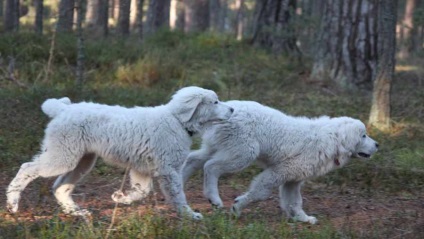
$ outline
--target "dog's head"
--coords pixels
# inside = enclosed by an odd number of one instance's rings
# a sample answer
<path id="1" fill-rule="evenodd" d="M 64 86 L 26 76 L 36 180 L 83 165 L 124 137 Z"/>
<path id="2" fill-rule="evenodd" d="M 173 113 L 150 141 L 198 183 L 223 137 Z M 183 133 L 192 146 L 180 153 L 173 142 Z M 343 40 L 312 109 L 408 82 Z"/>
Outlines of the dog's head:
<path id="1" fill-rule="evenodd" d="M 364 124 L 360 121 L 352 118 L 346 117 L 341 117 L 336 119 L 338 122 L 338 135 L 341 141 L 342 146 L 350 153 L 352 157 L 363 158 L 369 158 L 377 151 L 379 146 L 378 143 L 367 135 L 366 128 Z"/>
<path id="2" fill-rule="evenodd" d="M 230 107 L 219 101 L 217 94 L 213 91 L 193 86 L 183 88 L 176 92 L 169 103 L 171 110 L 176 118 L 180 120 L 181 123 L 204 124 L 210 122 L 214 122 L 223 121 L 229 119 L 234 109 Z"/>

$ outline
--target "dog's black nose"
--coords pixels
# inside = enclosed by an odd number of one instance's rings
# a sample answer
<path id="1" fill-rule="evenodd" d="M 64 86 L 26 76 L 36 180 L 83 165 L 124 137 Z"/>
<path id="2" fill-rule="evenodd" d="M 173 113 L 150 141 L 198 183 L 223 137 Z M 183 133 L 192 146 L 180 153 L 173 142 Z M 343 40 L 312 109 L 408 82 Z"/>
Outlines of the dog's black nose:
<path id="1" fill-rule="evenodd" d="M 230 108 L 231 113 L 235 112 L 234 111 L 234 108 Z"/>
<path id="2" fill-rule="evenodd" d="M 377 143 L 375 143 L 376 148 L 379 148 L 379 144 Z"/>

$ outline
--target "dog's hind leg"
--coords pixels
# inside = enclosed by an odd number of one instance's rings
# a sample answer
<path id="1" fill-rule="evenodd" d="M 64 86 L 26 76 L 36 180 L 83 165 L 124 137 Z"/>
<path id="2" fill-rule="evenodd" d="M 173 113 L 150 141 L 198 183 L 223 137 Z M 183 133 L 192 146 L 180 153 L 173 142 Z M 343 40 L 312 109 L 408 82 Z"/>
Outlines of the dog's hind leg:
<path id="1" fill-rule="evenodd" d="M 187 158 L 183 170 L 183 181 L 185 184 L 192 174 L 199 170 L 203 168 L 206 161 L 210 159 L 212 152 L 207 148 L 203 146 L 202 147 L 202 148 L 198 150 L 194 151 L 191 152 Z"/>
<path id="2" fill-rule="evenodd" d="M 86 175 L 91 171 L 95 164 L 97 158 L 95 154 L 90 153 L 84 155 L 80 160 L 77 166 L 73 170 L 62 175 L 57 178 L 53 186 L 53 192 L 55 196 L 62 208 L 65 213 L 70 214 L 77 216 L 82 216 L 91 214 L 86 210 L 81 210 L 72 199 L 71 195 L 75 187 L 76 183 L 82 179 Z"/>
<path id="3" fill-rule="evenodd" d="M 242 195 L 237 197 L 234 201 L 234 203 L 231 209 L 232 213 L 236 216 L 239 217 L 243 208 L 247 206 L 250 203 L 267 199 L 271 194 L 273 189 L 277 187 L 282 184 L 283 179 L 281 175 L 269 168 L 268 168 L 254 178 L 250 186 L 248 191 Z"/>
<path id="4" fill-rule="evenodd" d="M 210 160 L 205 163 L 204 168 L 204 195 L 209 201 L 213 207 L 221 208 L 224 206 L 222 200 L 219 195 L 218 182 L 220 176 L 227 173 L 234 173 L 242 170 L 248 167 L 258 156 L 260 150 L 256 147 L 247 147 L 243 146 L 237 150 L 239 148 L 234 148 L 230 150 L 221 150 L 214 154 Z M 246 148 L 251 150 L 245 150 Z M 235 149 L 238 152 L 234 152 Z"/>
<path id="5" fill-rule="evenodd" d="M 279 187 L 280 203 L 281 208 L 285 211 L 288 217 L 296 221 L 308 222 L 314 224 L 318 221 L 315 217 L 307 215 L 302 208 L 302 198 L 300 190 L 301 190 L 302 182 L 287 182 Z"/>
<path id="6" fill-rule="evenodd" d="M 140 200 L 147 196 L 150 192 L 152 188 L 152 180 L 151 175 L 144 173 L 142 173 L 134 169 L 131 169 L 130 171 L 131 189 L 125 192 L 125 193 L 120 190 L 117 191 L 112 194 L 112 199 L 116 202 L 120 203 L 129 204 L 133 202 L 133 201 Z"/>
<path id="7" fill-rule="evenodd" d="M 7 194 L 7 207 L 9 211 L 13 213 L 17 212 L 21 193 L 29 183 L 39 177 L 51 177 L 63 174 L 71 170 L 70 168 L 61 166 L 53 163 L 55 156 L 47 152 L 45 152 L 37 156 L 36 156 L 32 162 L 28 162 L 21 165 L 20 169 L 15 177 L 8 186 L 6 194 Z"/>

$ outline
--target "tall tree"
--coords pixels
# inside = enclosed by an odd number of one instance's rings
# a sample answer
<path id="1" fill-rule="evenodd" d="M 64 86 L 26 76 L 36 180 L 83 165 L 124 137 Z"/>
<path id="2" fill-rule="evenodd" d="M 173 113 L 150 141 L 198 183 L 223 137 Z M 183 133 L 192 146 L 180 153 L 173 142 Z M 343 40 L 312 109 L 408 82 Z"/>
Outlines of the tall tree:
<path id="1" fill-rule="evenodd" d="M 223 32 L 225 29 L 225 22 L 227 15 L 227 4 L 228 4 L 227 0 L 210 0 L 209 8 L 210 26 L 211 30 L 217 32 Z"/>
<path id="2" fill-rule="evenodd" d="M 74 21 L 74 16 L 75 0 L 61 0 L 59 6 L 59 16 L 57 24 L 57 32 L 72 32 L 73 25 Z"/>
<path id="3" fill-rule="evenodd" d="M 85 0 L 76 0 L 77 18 L 76 26 L 77 38 L 77 52 L 76 73 L 76 84 L 78 88 L 82 88 L 84 80 L 84 59 L 85 61 L 84 47 L 83 26 L 82 28 L 83 20 L 83 1 Z"/>
<path id="4" fill-rule="evenodd" d="M 369 121 L 369 124 L 381 130 L 388 130 L 390 127 L 390 97 L 391 83 L 394 76 L 396 44 L 396 32 L 397 10 L 397 0 L 378 0 L 378 61 L 377 72 L 375 76 L 374 83 L 372 104 Z"/>
<path id="5" fill-rule="evenodd" d="M 108 35 L 109 27 L 108 29 L 109 11 L 109 0 L 98 0 L 99 2 L 97 10 L 97 14 L 96 25 L 99 26 L 100 29 L 103 36 L 107 36 Z"/>
<path id="6" fill-rule="evenodd" d="M 410 52 L 414 49 L 413 42 L 414 44 L 412 33 L 416 33 L 414 31 L 414 23 L 413 19 L 414 11 L 416 7 L 417 3 L 416 0 L 407 0 L 406 3 L 404 16 L 402 20 L 401 31 L 401 35 L 402 35 L 401 39 L 403 40 L 400 45 L 400 52 L 399 56 L 402 58 L 408 57 Z"/>
<path id="7" fill-rule="evenodd" d="M 244 27 L 243 20 L 243 16 L 244 0 L 236 0 L 235 5 L 235 7 L 237 11 L 235 22 L 235 26 L 236 38 L 238 40 L 242 40 L 243 36 L 243 31 Z"/>
<path id="8" fill-rule="evenodd" d="M 149 2 L 149 6 L 147 14 L 147 32 L 152 33 L 153 33 L 160 29 L 160 28 L 164 28 L 168 29 L 169 28 L 170 6 L 170 0 L 150 0 Z"/>
<path id="9" fill-rule="evenodd" d="M 284 53 L 298 57 L 301 55 L 300 50 L 296 44 L 297 39 L 294 26 L 294 18 L 296 6 L 296 0 L 257 0 L 256 3 L 254 29 L 253 38 L 253 42 L 257 45 L 271 49 L 275 52 L 280 53 L 284 52 Z"/>
<path id="10" fill-rule="evenodd" d="M 209 1 L 207 0 L 184 0 L 185 6 L 185 24 L 184 22 L 186 32 L 199 32 L 207 30 L 209 26 Z"/>
<path id="11" fill-rule="evenodd" d="M 377 11 L 376 0 L 347 0 L 343 1 L 335 0 L 327 0 L 324 9 L 324 15 L 321 21 L 321 29 L 317 41 L 313 67 L 311 77 L 318 81 L 330 80 L 342 87 L 347 89 L 349 88 L 366 87 L 371 88 L 372 84 L 372 78 L 375 73 L 377 56 L 376 48 L 377 32 Z"/>
<path id="12" fill-rule="evenodd" d="M 118 29 L 119 33 L 123 36 L 128 36 L 130 32 L 130 14 L 131 0 L 120 0 L 119 3 L 119 8 L 118 25 Z"/>
<path id="13" fill-rule="evenodd" d="M 183 0 L 171 0 L 170 11 L 170 28 L 173 30 L 183 30 L 184 28 L 184 17 L 185 15 L 184 4 Z"/>
<path id="14" fill-rule="evenodd" d="M 36 15 L 35 18 L 35 32 L 39 34 L 42 34 L 43 32 L 43 17 L 44 7 L 43 0 L 35 0 Z"/>
<path id="15" fill-rule="evenodd" d="M 136 19 L 136 23 L 138 34 L 140 39 L 143 39 L 144 35 L 143 37 L 143 14 L 144 0 L 137 0 L 137 10 Z"/>
<path id="16" fill-rule="evenodd" d="M 4 19 L 4 28 L 6 32 L 14 32 L 18 31 L 19 27 L 19 16 L 20 18 L 19 11 L 19 0 L 6 0 L 5 10 Z"/>
<path id="17" fill-rule="evenodd" d="M 100 1 L 102 0 L 85 0 L 87 1 L 86 8 L 85 20 L 85 24 L 90 27 L 96 27 L 97 20 L 98 18 L 99 10 L 98 10 L 101 6 L 100 7 L 101 2 Z"/>

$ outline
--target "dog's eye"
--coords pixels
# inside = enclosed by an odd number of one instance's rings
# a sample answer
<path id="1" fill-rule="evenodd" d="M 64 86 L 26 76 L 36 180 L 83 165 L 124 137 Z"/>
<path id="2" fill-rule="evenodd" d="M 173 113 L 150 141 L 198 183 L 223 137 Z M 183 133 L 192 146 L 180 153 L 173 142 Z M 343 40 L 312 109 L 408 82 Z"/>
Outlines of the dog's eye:
<path id="1" fill-rule="evenodd" d="M 215 101 L 214 104 L 218 104 L 218 101 Z"/>
<path id="2" fill-rule="evenodd" d="M 362 138 L 366 138 L 366 137 L 365 133 L 362 137 Z"/>

